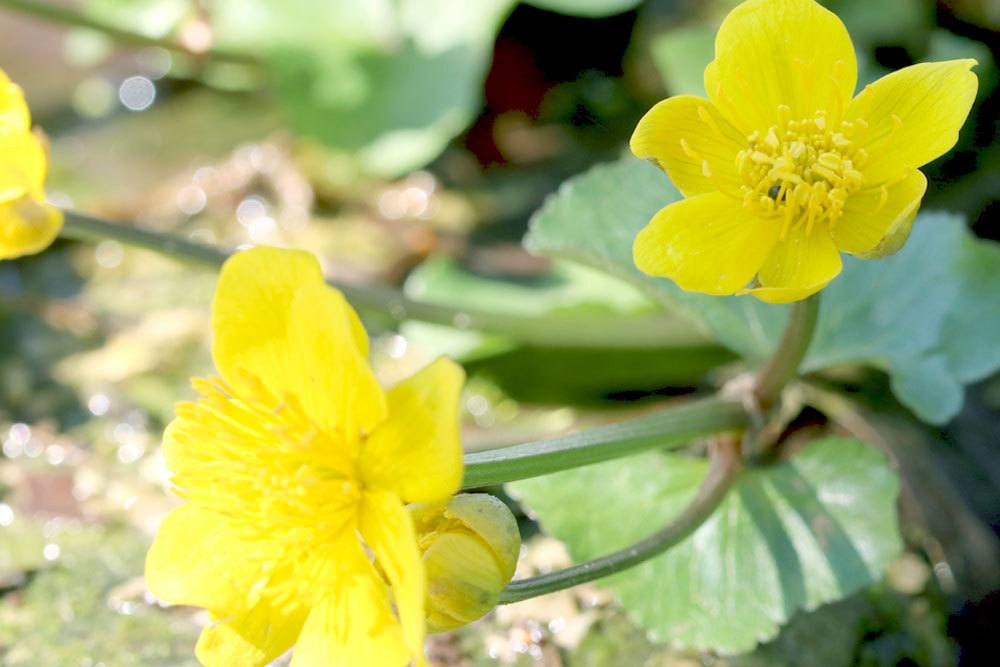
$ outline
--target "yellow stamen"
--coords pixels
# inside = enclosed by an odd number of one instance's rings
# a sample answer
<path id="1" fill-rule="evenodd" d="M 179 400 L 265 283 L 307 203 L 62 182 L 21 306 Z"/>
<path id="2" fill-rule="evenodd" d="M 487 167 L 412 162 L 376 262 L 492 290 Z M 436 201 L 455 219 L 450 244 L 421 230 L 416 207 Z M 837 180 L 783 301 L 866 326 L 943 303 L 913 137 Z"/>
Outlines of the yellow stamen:
<path id="1" fill-rule="evenodd" d="M 789 107 L 783 105 L 778 108 L 779 123 L 763 131 L 756 131 L 746 137 L 747 147 L 736 156 L 736 168 L 743 181 L 744 205 L 756 213 L 767 217 L 780 215 L 780 238 L 785 239 L 793 229 L 800 227 L 808 235 L 820 224 L 833 225 L 841 217 L 847 197 L 861 187 L 863 178 L 859 168 L 868 157 L 864 150 L 856 149 L 855 136 L 867 127 L 862 121 L 842 122 L 833 127 L 824 112 L 817 112 L 812 118 L 791 119 Z"/>

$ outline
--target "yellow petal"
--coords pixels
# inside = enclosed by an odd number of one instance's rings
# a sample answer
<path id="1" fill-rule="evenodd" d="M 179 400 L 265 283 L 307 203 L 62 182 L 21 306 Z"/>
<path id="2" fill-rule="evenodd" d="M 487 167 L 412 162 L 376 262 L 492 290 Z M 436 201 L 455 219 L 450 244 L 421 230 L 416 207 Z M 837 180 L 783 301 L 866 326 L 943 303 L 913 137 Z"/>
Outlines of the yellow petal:
<path id="1" fill-rule="evenodd" d="M 29 195 L 39 200 L 45 199 L 43 188 L 46 172 L 47 155 L 44 147 L 36 136 L 28 132 L 19 132 L 8 134 L 0 134 L 0 204 Z"/>
<path id="2" fill-rule="evenodd" d="M 842 115 L 856 87 L 857 69 L 855 54 L 848 32 L 838 17 L 812 0 L 747 0 L 733 9 L 723 22 L 717 35 L 715 59 L 705 72 L 705 85 L 710 97 L 729 120 L 746 134 L 756 130 L 763 131 L 778 122 L 778 105 L 788 105 L 792 118 L 812 118 L 817 111 L 824 110 L 835 123 Z"/>
<path id="3" fill-rule="evenodd" d="M 289 340 L 294 349 L 299 351 L 301 365 L 296 368 L 298 394 L 306 409 L 318 423 L 332 429 L 338 427 L 349 434 L 370 433 L 385 419 L 387 412 L 385 394 L 355 341 L 359 328 L 357 316 L 342 294 L 323 283 L 312 283 L 299 289 L 292 304 Z"/>
<path id="4" fill-rule="evenodd" d="M 294 650 L 291 667 L 356 667 L 368 665 L 382 667 L 404 667 L 410 663 L 411 656 L 402 640 L 400 626 L 393 616 L 383 585 L 369 565 L 367 569 L 343 574 L 311 611 Z"/>
<path id="5" fill-rule="evenodd" d="M 861 169 L 866 184 L 880 184 L 919 167 L 942 155 L 954 146 L 976 96 L 978 81 L 971 69 L 977 61 L 970 59 L 912 65 L 889 74 L 869 85 L 850 103 L 848 119 L 864 119 L 868 126 L 860 141 L 870 157 Z"/>
<path id="6" fill-rule="evenodd" d="M 366 441 L 361 457 L 362 475 L 367 485 L 395 491 L 405 502 L 432 502 L 447 498 L 458 490 L 462 477 L 462 458 L 459 423 L 459 396 L 464 379 L 463 368 L 446 358 L 440 358 L 387 392 L 388 416 Z"/>
<path id="7" fill-rule="evenodd" d="M 0 259 L 10 259 L 39 252 L 46 248 L 56 239 L 63 224 L 63 213 L 57 208 L 39 201 L 28 195 L 0 204 Z"/>
<path id="8" fill-rule="evenodd" d="M 676 187 L 686 196 L 690 196 L 720 190 L 737 193 L 741 182 L 736 166 L 736 154 L 746 146 L 745 136 L 726 121 L 710 101 L 691 96 L 676 96 L 662 101 L 650 109 L 639 122 L 631 138 L 630 148 L 637 157 L 655 160 L 666 172 Z"/>
<path id="9" fill-rule="evenodd" d="M 722 194 L 713 193 L 682 200 L 662 209 L 636 237 L 633 248 L 634 260 L 638 268 L 647 274 L 670 278 L 685 290 L 721 295 L 734 293 L 747 285 L 762 265 L 776 239 L 778 223 L 749 215 L 739 201 Z"/>
<path id="10" fill-rule="evenodd" d="M 302 631 L 308 611 L 302 606 L 275 605 L 262 598 L 254 607 L 247 611 L 214 619 L 212 624 L 204 628 L 196 647 L 196 657 L 206 667 L 263 667 L 290 649 Z"/>
<path id="11" fill-rule="evenodd" d="M 255 562 L 249 558 L 248 547 L 231 528 L 227 519 L 219 514 L 201 509 L 190 503 L 173 510 L 164 520 L 146 557 L 145 572 L 147 588 L 159 599 L 169 603 L 202 607 L 217 610 L 245 608 L 250 586 L 261 576 Z"/>
<path id="12" fill-rule="evenodd" d="M 759 273 L 760 287 L 748 290 L 757 298 L 770 303 L 784 303 L 803 299 L 825 287 L 841 270 L 842 264 L 839 253 L 830 236 L 820 229 L 807 236 L 803 234 L 791 234 L 787 240 L 778 242 Z"/>
<path id="13" fill-rule="evenodd" d="M 367 349 L 367 340 L 355 314 L 339 292 L 325 284 L 318 262 L 309 253 L 261 247 L 239 253 L 226 262 L 220 277 L 213 306 L 214 358 L 220 373 L 231 386 L 245 390 L 253 389 L 246 374 L 254 376 L 279 398 L 293 397 L 319 426 L 331 431 L 340 430 L 353 439 L 360 431 L 370 431 L 385 416 L 385 398 L 362 353 Z"/>
<path id="14" fill-rule="evenodd" d="M 0 134 L 27 132 L 30 128 L 30 115 L 20 87 L 10 81 L 4 72 L 0 69 Z"/>
<path id="15" fill-rule="evenodd" d="M 926 177 L 919 171 L 913 171 L 904 179 L 891 185 L 866 189 L 852 195 L 847 200 L 842 217 L 833 226 L 832 233 L 834 242 L 841 251 L 865 257 L 886 255 L 898 250 L 905 241 L 927 186 Z"/>
<path id="16" fill-rule="evenodd" d="M 384 572 L 392 588 L 393 599 L 402 629 L 403 641 L 411 657 L 422 656 L 425 633 L 424 603 L 425 593 L 425 574 L 418 547 L 412 518 L 396 494 L 381 492 L 370 492 L 363 495 L 359 525 L 361 536 L 374 553 L 377 566 Z"/>

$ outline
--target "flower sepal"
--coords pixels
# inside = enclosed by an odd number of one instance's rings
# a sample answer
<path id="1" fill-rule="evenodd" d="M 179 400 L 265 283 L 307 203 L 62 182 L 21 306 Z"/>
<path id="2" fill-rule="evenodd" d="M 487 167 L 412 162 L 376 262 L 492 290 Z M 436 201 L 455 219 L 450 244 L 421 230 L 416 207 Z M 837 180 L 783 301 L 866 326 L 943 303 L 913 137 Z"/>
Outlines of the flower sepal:
<path id="1" fill-rule="evenodd" d="M 521 542 L 515 518 L 504 503 L 489 494 L 459 494 L 443 505 L 411 505 L 410 509 L 415 525 L 427 577 L 426 607 L 428 630 L 432 632 L 446 631 L 473 622 L 488 613 L 498 604 L 500 592 L 514 575 Z"/>

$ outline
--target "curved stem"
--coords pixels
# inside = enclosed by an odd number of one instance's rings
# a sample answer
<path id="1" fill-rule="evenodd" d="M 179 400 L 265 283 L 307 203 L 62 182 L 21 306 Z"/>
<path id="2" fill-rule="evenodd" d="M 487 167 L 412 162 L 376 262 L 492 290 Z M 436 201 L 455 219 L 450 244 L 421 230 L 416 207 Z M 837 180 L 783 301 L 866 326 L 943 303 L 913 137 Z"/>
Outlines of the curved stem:
<path id="1" fill-rule="evenodd" d="M 769 410 L 777 400 L 786 384 L 796 376 L 800 364 L 809 348 L 818 318 L 820 302 L 820 294 L 816 293 L 804 300 L 794 303 L 783 335 L 773 355 L 757 376 L 754 389 L 754 397 L 760 409 L 765 412 Z"/>
<path id="2" fill-rule="evenodd" d="M 500 604 L 512 603 L 564 589 L 618 573 L 659 555 L 683 541 L 707 520 L 721 503 L 737 476 L 741 461 L 738 442 L 735 438 L 723 438 L 713 443 L 709 470 L 693 500 L 676 518 L 656 533 L 626 548 L 600 558 L 554 572 L 513 582 L 501 592 Z"/>
<path id="3" fill-rule="evenodd" d="M 128 30 L 65 7 L 32 0 L 0 0 L 0 7 L 9 9 L 53 23 L 93 30 L 102 33 L 119 42 L 135 46 L 155 46 L 196 58 L 209 58 L 213 60 L 240 64 L 255 65 L 259 62 L 250 55 L 216 49 L 205 52 L 195 50 L 179 41 L 164 37 L 155 37 Z"/>
<path id="4" fill-rule="evenodd" d="M 675 449 L 698 437 L 734 431 L 747 427 L 749 420 L 748 413 L 737 403 L 717 398 L 706 398 L 676 407 L 664 409 L 638 418 L 553 439 L 470 453 L 465 456 L 464 490 L 533 477 L 623 457 L 652 448 Z"/>
<path id="5" fill-rule="evenodd" d="M 645 349 L 710 346 L 711 342 L 702 334 L 673 318 L 658 313 L 621 316 L 585 314 L 554 317 L 530 317 L 448 306 L 411 300 L 398 289 L 388 286 L 333 283 L 357 309 L 385 315 L 396 321 L 411 319 L 459 328 L 499 334 L 521 343 L 543 347 Z M 62 237 L 89 241 L 111 239 L 130 246 L 147 249 L 178 260 L 218 269 L 231 254 L 224 250 L 171 235 L 122 223 L 110 222 L 65 210 Z"/>

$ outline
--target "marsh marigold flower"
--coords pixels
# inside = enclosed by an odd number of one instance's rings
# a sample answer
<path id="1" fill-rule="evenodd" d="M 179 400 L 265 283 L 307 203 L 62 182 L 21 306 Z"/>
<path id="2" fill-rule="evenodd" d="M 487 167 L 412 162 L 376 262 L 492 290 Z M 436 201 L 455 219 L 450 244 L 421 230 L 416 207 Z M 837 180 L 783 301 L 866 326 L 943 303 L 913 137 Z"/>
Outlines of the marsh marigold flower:
<path id="1" fill-rule="evenodd" d="M 356 315 L 340 293 L 325 284 L 317 261 L 307 253 L 257 247 L 234 255 L 222 269 L 213 305 L 214 359 L 219 376 L 194 381 L 199 400 L 180 405 L 164 436 L 164 456 L 177 492 L 187 502 L 167 516 L 146 559 L 146 577 L 150 591 L 164 601 L 207 608 L 213 621 L 203 632 L 195 650 L 202 663 L 213 667 L 262 666 L 294 646 L 293 667 L 363 666 L 398 667 L 423 663 L 425 575 L 412 519 L 404 503 L 444 503 L 460 486 L 462 467 L 458 428 L 458 396 L 464 376 L 459 366 L 440 359 L 385 392 L 366 363 L 369 341 Z"/>
<path id="2" fill-rule="evenodd" d="M 433 631 L 449 630 L 475 621 L 497 606 L 500 592 L 515 574 L 521 543 L 516 520 L 506 505 L 498 499 L 488 494 L 459 494 L 445 504 L 411 506 L 428 580 L 426 608 L 429 628 Z"/>
<path id="3" fill-rule="evenodd" d="M 39 252 L 49 246 L 58 234 L 62 224 L 62 214 L 58 209 L 46 203 L 44 189 L 47 166 L 46 151 L 40 140 L 31 130 L 30 114 L 21 90 L 0 69 L 0 261 Z"/>
<path id="4" fill-rule="evenodd" d="M 855 98 L 857 65 L 851 40 L 841 20 L 812 0 L 749 0 L 736 7 L 723 22 L 716 38 L 715 55 L 704 76 L 708 99 L 684 95 L 661 101 L 641 119 L 630 142 L 635 155 L 657 161 L 686 198 L 659 211 L 634 241 L 634 261 L 644 273 L 670 278 L 686 290 L 722 295 L 748 292 L 769 303 L 800 300 L 826 286 L 841 270 L 840 251 L 868 259 L 897 251 L 905 241 L 927 184 L 918 168 L 951 149 L 976 96 L 977 82 L 971 59 L 918 64 L 896 71 L 865 87 Z"/>

